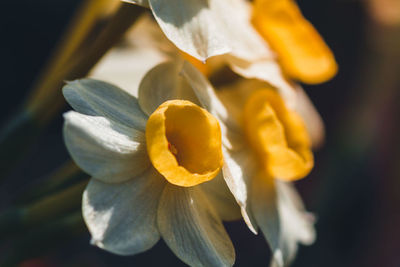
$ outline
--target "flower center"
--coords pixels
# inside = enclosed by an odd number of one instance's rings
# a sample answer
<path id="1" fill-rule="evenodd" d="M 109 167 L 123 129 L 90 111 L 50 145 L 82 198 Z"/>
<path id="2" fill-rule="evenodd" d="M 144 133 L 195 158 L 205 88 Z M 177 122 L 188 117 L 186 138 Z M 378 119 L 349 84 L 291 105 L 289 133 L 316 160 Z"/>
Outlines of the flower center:
<path id="1" fill-rule="evenodd" d="M 243 114 L 245 132 L 250 145 L 256 153 L 260 161 L 266 172 L 275 178 L 289 181 L 302 178 L 310 172 L 313 166 L 313 156 L 310 148 L 311 144 L 307 131 L 301 117 L 293 111 L 287 109 L 283 101 L 278 94 L 272 89 L 261 89 L 253 93 L 246 102 Z"/>
<path id="2" fill-rule="evenodd" d="M 153 165 L 170 183 L 180 186 L 193 186 L 211 180 L 218 174 L 223 162 L 221 146 L 221 134 L 218 121 L 210 113 L 196 105 L 188 101 L 180 100 L 173 100 L 165 102 L 157 108 L 149 118 L 146 127 L 146 138 L 148 154 Z"/>

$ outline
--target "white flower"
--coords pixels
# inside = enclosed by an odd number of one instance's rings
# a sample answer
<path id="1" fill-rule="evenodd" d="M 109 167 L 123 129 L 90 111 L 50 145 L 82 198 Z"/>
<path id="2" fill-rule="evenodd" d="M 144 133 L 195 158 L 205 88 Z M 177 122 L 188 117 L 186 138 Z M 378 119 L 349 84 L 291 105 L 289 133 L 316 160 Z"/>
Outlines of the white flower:
<path id="1" fill-rule="evenodd" d="M 108 251 L 122 255 L 133 255 L 149 249 L 162 237 L 174 253 L 187 264 L 195 266 L 233 266 L 235 254 L 232 244 L 222 224 L 221 219 L 236 219 L 238 209 L 221 176 L 222 152 L 216 146 L 221 147 L 218 123 L 209 113 L 189 101 L 178 100 L 166 101 L 170 99 L 188 99 L 197 102 L 191 90 L 181 90 L 186 84 L 182 80 L 180 85 L 174 84 L 174 90 L 169 91 L 154 87 L 147 90 L 142 85 L 138 99 L 114 86 L 100 81 L 85 79 L 68 83 L 63 90 L 64 95 L 68 102 L 75 110 L 65 113 L 64 137 L 67 148 L 76 163 L 93 177 L 84 192 L 82 206 L 84 219 L 92 236 L 93 244 Z M 167 85 L 172 81 L 164 80 Z"/>
<path id="2" fill-rule="evenodd" d="M 234 123 L 229 124 L 226 135 L 229 140 L 233 135 L 237 144 L 234 149 L 228 147 L 224 148 L 224 178 L 241 207 L 243 216 L 249 227 L 255 232 L 259 228 L 267 240 L 273 253 L 272 266 L 287 266 L 293 259 L 297 250 L 298 243 L 311 244 L 315 238 L 312 216 L 306 212 L 299 196 L 290 181 L 304 177 L 310 170 L 313 165 L 313 161 L 310 146 L 306 132 L 310 133 L 311 141 L 318 146 L 323 135 L 322 124 L 319 117 L 302 91 L 298 91 L 296 102 L 299 109 L 291 110 L 284 106 L 276 93 L 270 89 L 266 85 L 256 81 L 245 81 L 240 84 L 224 90 L 220 97 L 230 114 L 236 114 Z M 305 124 L 303 126 L 297 114 L 304 114 Z"/>
<path id="3" fill-rule="evenodd" d="M 228 24 L 232 32 L 232 40 L 228 43 L 232 46 L 232 50 L 228 53 L 211 58 L 207 61 L 207 65 L 192 58 L 188 58 L 187 54 L 192 55 L 192 54 L 184 50 L 188 54 L 183 53 L 179 50 L 167 39 L 153 20 L 144 15 L 136 24 L 128 35 L 130 41 L 133 45 L 135 49 L 140 50 L 146 47 L 146 50 L 153 50 L 163 54 L 171 60 L 175 60 L 179 57 L 183 57 L 193 63 L 199 68 L 203 68 L 210 73 L 214 72 L 219 69 L 222 65 L 226 64 L 236 73 L 246 78 L 255 78 L 266 82 L 278 89 L 280 94 L 284 97 L 288 105 L 294 107 L 297 96 L 296 85 L 286 79 L 277 60 L 273 51 L 271 51 L 268 45 L 256 31 L 250 23 L 251 11 L 251 6 L 246 1 L 238 0 L 229 0 L 230 4 L 226 5 L 234 11 L 225 11 L 225 14 L 229 14 L 232 21 Z M 154 65 L 158 62 L 154 61 Z"/>
<path id="4" fill-rule="evenodd" d="M 214 92 L 212 87 L 201 73 L 188 63 L 184 63 L 181 73 L 191 85 L 201 105 L 220 120 L 222 134 L 224 158 L 225 162 L 223 168 L 224 177 L 231 191 L 241 207 L 243 217 L 251 230 L 256 233 L 259 228 L 266 238 L 273 252 L 272 265 L 285 266 L 291 262 L 296 254 L 298 243 L 309 244 L 313 242 L 315 238 L 312 216 L 306 212 L 301 200 L 293 186 L 289 181 L 304 177 L 310 170 L 313 165 L 313 159 L 310 150 L 311 144 L 307 134 L 310 133 L 311 141 L 315 144 L 321 141 L 323 128 L 319 116 L 303 92 L 298 89 L 296 99 L 298 109 L 292 110 L 288 108 L 272 88 L 257 90 L 263 88 L 268 88 L 268 85 L 259 81 L 249 80 L 243 81 L 223 91 L 219 98 Z M 160 80 L 169 79 L 170 88 L 175 88 L 180 79 L 172 63 L 165 63 L 156 67 L 145 76 L 141 86 L 153 88 L 155 92 L 164 85 L 153 82 L 156 76 Z M 251 110 L 256 107 L 253 118 L 251 112 L 247 111 L 245 123 L 243 119 L 243 110 Z M 263 105 L 266 104 L 269 117 L 265 117 Z M 304 115 L 305 126 L 297 113 Z M 267 133 L 258 127 L 269 127 Z M 257 110 L 261 103 L 262 110 Z M 262 99 L 267 96 L 273 99 Z M 274 132 L 274 136 L 267 135 Z M 268 153 L 267 157 L 261 153 Z"/>

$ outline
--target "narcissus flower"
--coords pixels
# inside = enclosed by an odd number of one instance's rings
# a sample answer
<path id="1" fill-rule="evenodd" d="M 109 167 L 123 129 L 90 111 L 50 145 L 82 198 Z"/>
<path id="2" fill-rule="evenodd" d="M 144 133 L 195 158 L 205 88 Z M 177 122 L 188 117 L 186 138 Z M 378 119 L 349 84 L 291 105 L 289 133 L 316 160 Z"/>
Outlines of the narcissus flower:
<path id="1" fill-rule="evenodd" d="M 309 244 L 313 242 L 315 237 L 312 216 L 305 212 L 301 199 L 290 182 L 305 177 L 313 167 L 313 156 L 311 150 L 311 140 L 309 130 L 321 129 L 312 125 L 320 123 L 314 112 L 312 107 L 302 107 L 301 113 L 314 120 L 305 123 L 299 111 L 288 108 L 283 100 L 275 90 L 265 85 L 261 86 L 256 83 L 246 83 L 240 87 L 248 89 L 240 92 L 240 88 L 230 88 L 225 90 L 234 90 L 238 92 L 227 92 L 220 97 L 230 113 L 236 114 L 234 123 L 229 124 L 226 133 L 227 139 L 234 139 L 236 144 L 234 149 L 226 147 L 224 151 L 224 175 L 226 180 L 242 209 L 243 216 L 250 229 L 257 233 L 258 227 L 267 240 L 273 252 L 272 263 L 278 266 L 285 266 L 292 261 L 296 253 L 298 243 Z M 299 106 L 309 104 L 302 93 L 298 93 L 297 103 Z M 318 138 L 314 141 L 320 142 L 321 133 L 312 133 L 312 136 Z"/>
<path id="2" fill-rule="evenodd" d="M 277 54 L 284 71 L 291 77 L 303 82 L 312 84 L 324 82 L 332 78 L 336 73 L 338 68 L 333 54 L 322 38 L 311 24 L 304 18 L 294 0 L 255 0 L 253 10 L 253 23 L 260 33 L 268 42 Z"/>
<path id="3" fill-rule="evenodd" d="M 63 90 L 64 95 L 68 102 L 75 110 L 65 113 L 64 136 L 66 145 L 72 157 L 79 166 L 93 177 L 84 192 L 82 207 L 84 219 L 92 236 L 92 243 L 101 248 L 120 255 L 131 255 L 142 252 L 150 248 L 162 237 L 174 253 L 187 264 L 194 266 L 232 266 L 235 258 L 234 249 L 222 223 L 222 219 L 234 219 L 238 217 L 238 208 L 221 176 L 220 170 L 223 163 L 220 126 L 216 118 L 204 109 L 193 103 L 184 99 L 195 99 L 193 92 L 182 96 L 179 86 L 168 92 L 141 89 L 137 98 L 110 84 L 95 80 L 85 79 L 68 83 Z"/>
<path id="4" fill-rule="evenodd" d="M 159 65 L 152 69 L 144 78 L 141 85 L 147 88 L 153 88 L 154 92 L 180 87 L 182 92 L 185 87 L 179 86 L 184 78 L 190 83 L 200 104 L 220 120 L 224 158 L 223 172 L 225 181 L 241 207 L 242 215 L 251 230 L 256 233 L 258 228 L 263 232 L 274 254 L 273 263 L 279 266 L 287 265 L 293 258 L 297 250 L 298 243 L 309 244 L 314 240 L 313 218 L 305 210 L 299 197 L 290 181 L 302 178 L 308 174 L 313 166 L 313 156 L 311 150 L 312 142 L 319 142 L 322 136 L 319 117 L 301 89 L 297 87 L 296 96 L 297 109 L 290 109 L 276 91 L 263 82 L 252 80 L 246 80 L 241 84 L 221 91 L 225 92 L 218 97 L 205 77 L 196 68 L 185 62 L 182 68 L 172 62 Z M 157 80 L 165 82 L 160 84 Z"/>
<path id="5" fill-rule="evenodd" d="M 175 46 L 168 40 L 155 22 L 147 16 L 143 16 L 136 24 L 130 33 L 129 37 L 132 43 L 142 42 L 138 45 L 134 46 L 139 49 L 143 46 L 163 54 L 171 60 L 176 60 L 182 57 L 192 63 L 206 75 L 211 75 L 223 66 L 227 65 L 235 72 L 241 76 L 247 78 L 255 78 L 266 82 L 272 86 L 278 89 L 288 102 L 293 102 L 297 91 L 294 84 L 286 79 L 282 72 L 279 64 L 276 59 L 273 51 L 269 49 L 268 45 L 256 31 L 251 24 L 251 6 L 246 1 L 238 0 L 233 0 L 226 6 L 235 10 L 230 13 L 224 10 L 225 13 L 234 14 L 239 13 L 235 16 L 231 15 L 230 17 L 235 23 L 231 24 L 230 28 L 235 30 L 235 38 L 230 43 L 233 49 L 228 53 L 210 58 L 205 65 L 190 53 L 184 53 Z"/>

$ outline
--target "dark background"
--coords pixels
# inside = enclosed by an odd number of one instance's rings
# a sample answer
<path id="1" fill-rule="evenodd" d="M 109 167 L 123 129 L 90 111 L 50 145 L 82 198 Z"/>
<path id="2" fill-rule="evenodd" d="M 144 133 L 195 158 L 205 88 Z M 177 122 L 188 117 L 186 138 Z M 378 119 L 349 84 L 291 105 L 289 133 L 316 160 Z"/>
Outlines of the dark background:
<path id="1" fill-rule="evenodd" d="M 309 247 L 301 247 L 294 266 L 400 266 L 400 232 L 399 139 L 399 109 L 397 105 L 400 73 L 398 50 L 389 40 L 398 38 L 400 30 L 390 28 L 389 34 L 385 29 L 373 27 L 362 1 L 345 0 L 300 0 L 299 4 L 305 16 L 314 24 L 333 51 L 339 64 L 339 74 L 331 81 L 320 85 L 304 86 L 326 123 L 327 138 L 325 145 L 315 156 L 315 168 L 309 177 L 297 183 L 308 209 L 317 215 L 317 242 Z M 1 94 L 0 101 L 0 122 L 4 122 L 22 103 L 31 85 L 46 61 L 79 1 L 75 0 L 20 0 L 3 2 L 0 11 Z M 58 240 L 52 247 L 35 256 L 35 260 L 26 261 L 23 266 L 156 266 L 162 264 L 166 266 L 184 266 L 161 240 L 153 249 L 136 256 L 128 257 L 115 256 L 89 245 L 89 234 L 70 240 Z M 11 175 L 8 183 L 0 189 L 0 208 L 5 208 L 9 200 L 14 198 L 23 188 L 39 179 L 64 162 L 69 157 L 63 144 L 61 131 L 63 121 L 61 113 L 51 123 L 17 169 Z M 235 246 L 237 257 L 236 266 L 267 266 L 270 255 L 268 245 L 261 236 L 253 236 L 242 221 L 225 224 Z M 382 43 L 377 45 L 372 41 L 380 39 L 383 33 Z"/>

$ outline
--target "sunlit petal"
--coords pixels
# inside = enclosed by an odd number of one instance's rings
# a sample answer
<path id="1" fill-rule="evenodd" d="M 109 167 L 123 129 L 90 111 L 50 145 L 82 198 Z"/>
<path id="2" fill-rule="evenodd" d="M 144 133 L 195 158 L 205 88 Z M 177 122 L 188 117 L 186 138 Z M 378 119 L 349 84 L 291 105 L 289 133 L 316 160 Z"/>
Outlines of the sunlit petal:
<path id="1" fill-rule="evenodd" d="M 103 116 L 111 119 L 125 126 L 144 131 L 147 118 L 140 108 L 137 99 L 123 90 L 115 86 L 105 82 L 91 79 L 82 79 L 69 82 L 64 86 L 63 91 L 64 96 L 70 105 L 78 112 L 89 115 L 98 116 Z"/>
<path id="2" fill-rule="evenodd" d="M 235 255 L 233 246 L 227 234 L 219 217 L 208 201 L 201 189 L 196 187 L 186 188 L 177 187 L 172 185 L 167 185 L 163 192 L 158 210 L 158 224 L 161 235 L 165 241 L 178 257 L 186 263 L 192 266 L 232 266 L 234 261 Z"/>
<path id="3" fill-rule="evenodd" d="M 143 132 L 130 128 L 103 117 L 97 117 L 85 115 L 72 111 L 64 115 L 65 120 L 64 129 L 64 140 L 68 150 L 75 161 L 82 169 L 97 179 L 107 182 L 119 182 L 127 180 L 144 171 L 150 164 L 147 154 L 145 142 L 145 137 Z"/>
<path id="4" fill-rule="evenodd" d="M 125 183 L 115 184 L 107 184 L 92 178 L 84 193 L 82 206 L 84 219 L 92 236 L 92 243 L 99 247 L 111 252 L 122 255 L 133 255 L 144 251 L 152 247 L 160 238 L 156 221 L 159 198 L 165 185 L 165 181 L 153 168 L 149 168 L 149 170 L 142 175 Z"/>
<path id="5" fill-rule="evenodd" d="M 158 23 L 167 37 L 181 50 L 202 61 L 212 56 L 224 54 L 230 51 L 227 40 L 221 31 L 221 24 L 219 15 L 212 10 L 213 1 L 203 0 L 189 0 L 185 1 L 179 0 L 149 0 L 150 6 L 155 17 Z"/>
<path id="6" fill-rule="evenodd" d="M 180 73 L 183 62 L 179 60 L 175 60 L 160 64 L 151 69 L 144 77 L 141 82 L 139 88 L 139 102 L 140 106 L 145 113 L 150 116 L 162 103 L 168 100 L 173 100 L 177 99 L 188 100 L 198 105 L 198 101 L 192 89 L 184 77 Z"/>
<path id="7" fill-rule="evenodd" d="M 244 220 L 249 228 L 253 233 L 257 233 L 257 226 L 253 217 L 253 215 L 250 209 L 250 186 L 249 186 L 256 171 L 255 160 L 252 155 L 251 151 L 244 149 L 240 151 L 230 151 L 226 149 L 224 151 L 224 159 L 223 174 L 227 185 L 234 196 L 241 209 L 241 212 Z"/>

